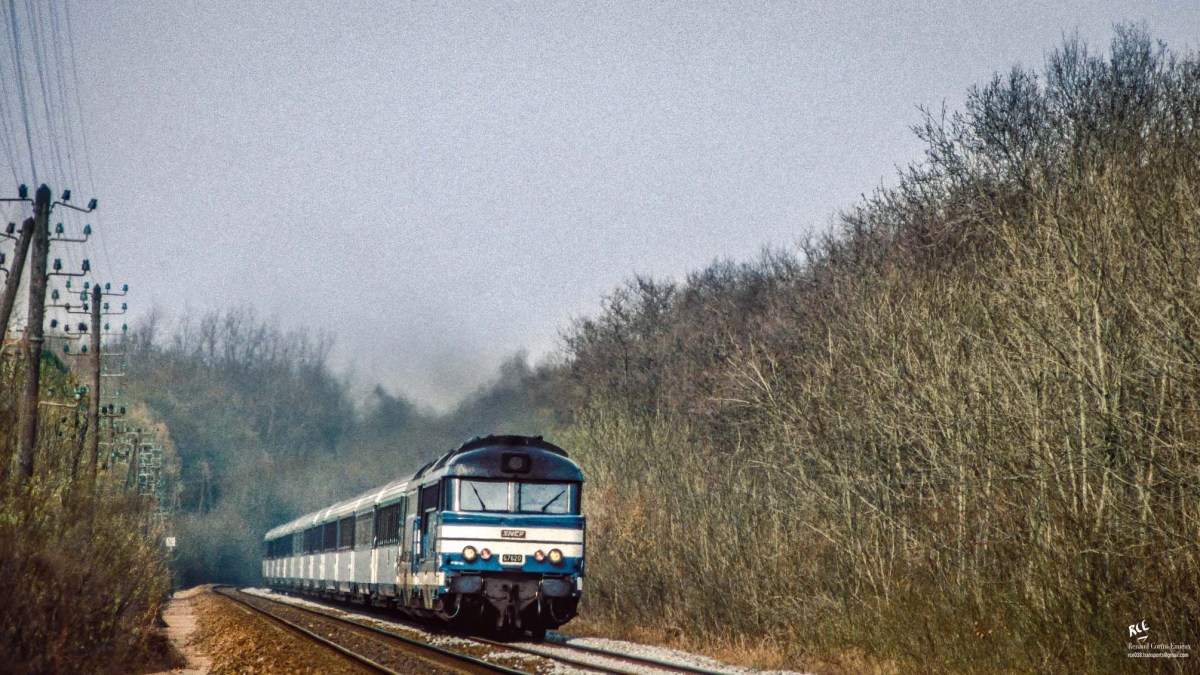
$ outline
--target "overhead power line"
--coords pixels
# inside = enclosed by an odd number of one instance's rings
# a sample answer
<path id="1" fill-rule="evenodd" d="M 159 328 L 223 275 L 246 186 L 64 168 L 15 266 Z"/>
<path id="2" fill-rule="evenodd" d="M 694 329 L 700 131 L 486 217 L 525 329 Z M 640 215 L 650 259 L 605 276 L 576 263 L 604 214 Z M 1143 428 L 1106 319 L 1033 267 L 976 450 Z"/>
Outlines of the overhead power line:
<path id="1" fill-rule="evenodd" d="M 34 159 L 34 153 L 32 137 L 32 125 L 29 113 L 23 65 L 22 61 L 16 10 L 15 0 L 9 0 L 11 36 L 18 83 L 18 89 L 25 129 L 25 135 L 27 143 L 31 174 L 34 184 L 38 183 L 37 171 Z"/>

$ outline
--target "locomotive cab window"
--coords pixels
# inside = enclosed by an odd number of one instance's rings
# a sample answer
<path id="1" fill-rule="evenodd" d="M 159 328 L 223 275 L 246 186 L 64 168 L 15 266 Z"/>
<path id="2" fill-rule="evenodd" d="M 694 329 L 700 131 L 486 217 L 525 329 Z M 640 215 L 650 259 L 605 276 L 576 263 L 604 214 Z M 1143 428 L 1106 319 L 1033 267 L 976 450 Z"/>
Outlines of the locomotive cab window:
<path id="1" fill-rule="evenodd" d="M 574 500 L 572 483 L 517 483 L 517 506 L 516 511 L 526 513 L 568 514 L 574 512 L 573 508 Z"/>
<path id="2" fill-rule="evenodd" d="M 490 511 L 505 512 L 509 511 L 509 482 L 504 482 L 460 479 L 458 485 L 459 509 L 463 511 Z"/>
<path id="3" fill-rule="evenodd" d="M 551 514 L 579 514 L 579 491 L 577 483 L 520 482 L 458 479 L 455 491 L 458 511 Z"/>

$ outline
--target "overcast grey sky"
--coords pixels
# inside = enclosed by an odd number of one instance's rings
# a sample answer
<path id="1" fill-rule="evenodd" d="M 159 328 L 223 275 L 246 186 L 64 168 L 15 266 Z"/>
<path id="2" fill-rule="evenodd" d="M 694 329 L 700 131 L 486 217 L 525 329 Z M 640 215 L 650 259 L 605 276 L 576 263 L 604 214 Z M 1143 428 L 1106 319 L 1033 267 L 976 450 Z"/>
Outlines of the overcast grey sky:
<path id="1" fill-rule="evenodd" d="M 93 218 L 115 280 L 132 284 L 134 316 L 156 306 L 172 314 L 249 304 L 288 327 L 306 325 L 336 333 L 338 363 L 424 403 L 444 407 L 481 384 L 505 356 L 524 348 L 536 357 L 551 352 L 570 318 L 595 312 L 603 295 L 635 272 L 677 278 L 718 258 L 750 259 L 764 246 L 788 246 L 876 187 L 894 182 L 895 168 L 918 158 L 921 148 L 908 128 L 921 120 L 917 106 L 958 108 L 968 87 L 1018 64 L 1038 69 L 1064 36 L 1077 33 L 1099 51 L 1107 50 L 1114 22 L 1138 21 L 1176 50 L 1195 48 L 1200 29 L 1200 2 L 995 2 L 598 3 L 74 2 L 71 19 L 89 153 L 102 210 Z"/>

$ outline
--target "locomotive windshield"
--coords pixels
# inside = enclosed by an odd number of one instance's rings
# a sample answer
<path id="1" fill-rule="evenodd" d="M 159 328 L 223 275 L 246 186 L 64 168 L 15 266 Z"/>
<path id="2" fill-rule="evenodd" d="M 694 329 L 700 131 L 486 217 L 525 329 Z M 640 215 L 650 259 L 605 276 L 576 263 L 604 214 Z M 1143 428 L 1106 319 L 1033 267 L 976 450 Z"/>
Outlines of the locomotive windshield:
<path id="1" fill-rule="evenodd" d="M 555 514 L 568 514 L 577 513 L 577 489 L 574 483 L 540 483 L 458 479 L 457 492 L 458 510 L 477 512 L 509 512 Z"/>
<path id="2" fill-rule="evenodd" d="M 494 511 L 507 512 L 509 499 L 509 483 L 503 482 L 465 480 L 460 482 L 460 509 L 466 511 Z"/>
<path id="3" fill-rule="evenodd" d="M 517 511 L 522 512 L 562 514 L 569 513 L 571 501 L 570 496 L 570 484 L 564 483 L 517 483 Z"/>

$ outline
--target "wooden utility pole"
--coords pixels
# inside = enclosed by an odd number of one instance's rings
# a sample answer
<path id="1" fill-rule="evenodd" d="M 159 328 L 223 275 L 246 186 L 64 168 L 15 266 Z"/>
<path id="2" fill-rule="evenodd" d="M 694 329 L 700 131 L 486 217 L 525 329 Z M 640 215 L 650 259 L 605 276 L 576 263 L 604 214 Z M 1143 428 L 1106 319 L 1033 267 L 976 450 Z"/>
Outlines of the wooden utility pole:
<path id="1" fill-rule="evenodd" d="M 82 422 L 78 426 L 78 430 L 75 449 L 71 464 L 71 480 L 73 484 L 76 480 L 83 461 L 83 455 L 85 451 L 85 447 L 89 446 L 88 436 L 89 426 L 89 416 L 85 415 Z M 78 412 L 75 420 L 79 419 Z"/>
<path id="2" fill-rule="evenodd" d="M 35 222 L 35 218 L 28 218 L 23 222 L 17 242 L 11 267 L 5 286 L 3 295 L 0 299 L 0 341 L 7 335 L 7 329 L 19 287 L 27 254 L 33 234 Z"/>
<path id="3" fill-rule="evenodd" d="M 138 465 L 140 461 L 141 443 L 141 435 L 140 430 L 134 437 L 133 449 L 129 459 L 126 479 L 125 483 L 127 491 L 137 487 L 136 478 L 138 471 Z"/>
<path id="4" fill-rule="evenodd" d="M 93 429 L 89 451 L 89 479 L 91 485 L 95 483 L 99 451 L 100 429 L 99 413 L 100 409 L 102 356 L 101 351 L 101 301 L 102 297 L 100 284 L 96 283 L 92 288 L 90 314 L 90 342 L 92 370 L 91 377 L 91 392 L 89 402 L 89 424 Z"/>
<path id="5" fill-rule="evenodd" d="M 20 432 L 18 446 L 18 474 L 20 482 L 25 483 L 32 479 L 34 468 L 34 453 L 37 437 L 40 367 L 43 343 L 43 327 L 46 289 L 48 280 L 47 267 L 50 243 L 48 221 L 52 204 L 52 194 L 50 188 L 44 184 L 37 189 L 35 197 L 35 221 L 33 229 L 28 316 L 24 344 L 26 366 L 24 387 L 20 410 Z"/>

